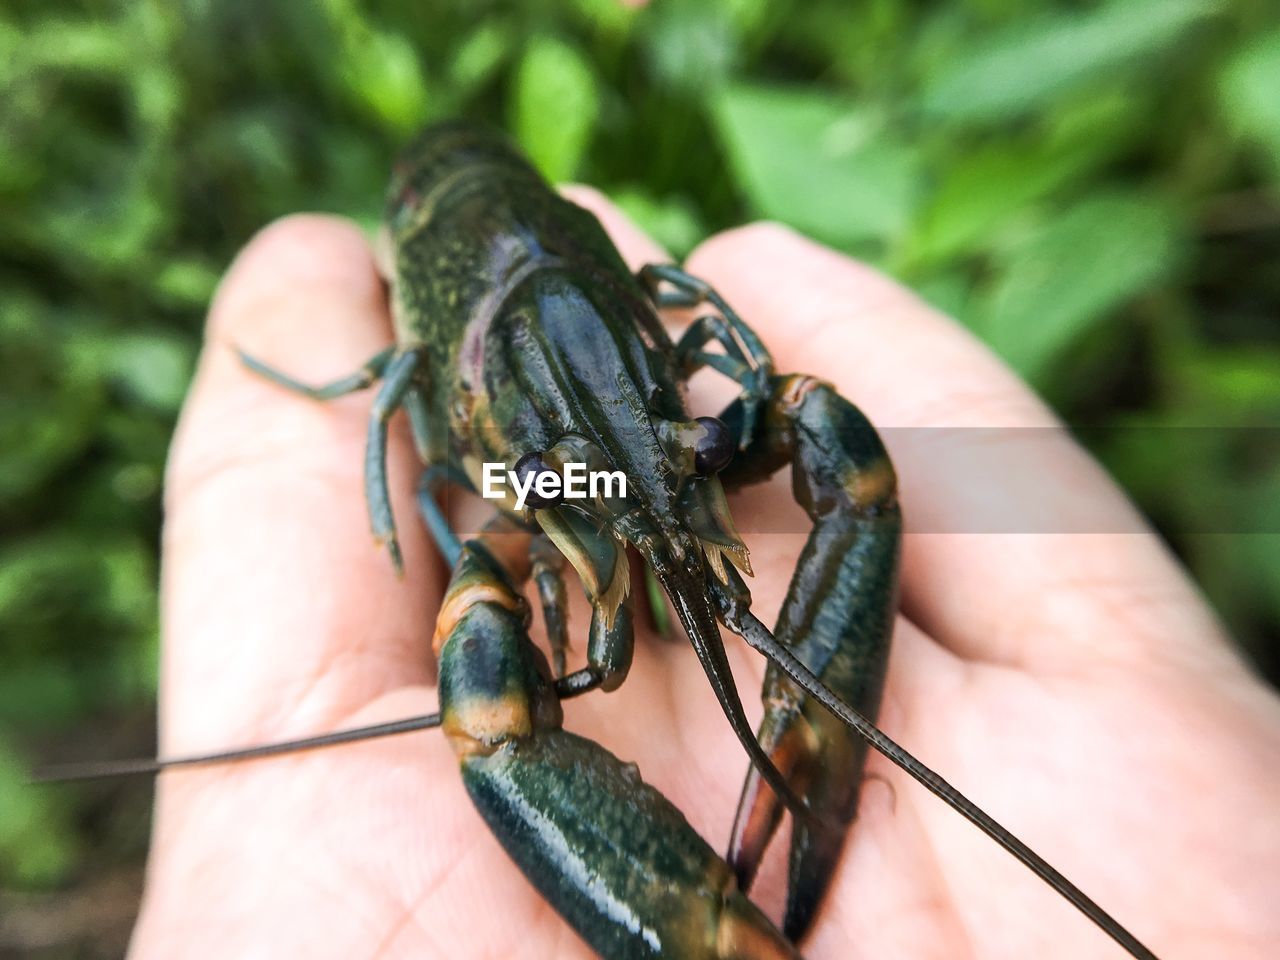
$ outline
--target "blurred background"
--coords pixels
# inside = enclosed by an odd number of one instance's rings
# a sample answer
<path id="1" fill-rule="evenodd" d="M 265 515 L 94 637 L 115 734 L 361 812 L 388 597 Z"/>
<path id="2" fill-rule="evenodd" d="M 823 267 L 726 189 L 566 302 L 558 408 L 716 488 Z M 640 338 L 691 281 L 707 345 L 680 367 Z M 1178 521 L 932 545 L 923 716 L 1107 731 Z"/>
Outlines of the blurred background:
<path id="1" fill-rule="evenodd" d="M 1123 482 L 1190 568 L 1252 661 L 1274 681 L 1280 673 L 1280 466 L 1274 443 L 1280 423 L 1280 6 L 1273 0 L 818 2 L 661 0 L 639 10 L 608 0 L 509 3 L 424 1 L 6 0 L 0 11 L 0 956 L 91 957 L 120 954 L 136 907 L 151 787 L 143 781 L 38 789 L 23 785 L 29 767 L 54 760 L 140 755 L 152 750 L 159 494 L 166 444 L 189 377 L 210 293 L 233 254 L 264 223 L 294 210 L 330 210 L 375 225 L 393 150 L 424 121 L 465 113 L 508 128 L 552 180 L 584 180 L 605 190 L 677 256 L 708 233 L 758 217 L 775 218 L 881 266 L 974 329 L 1041 390 Z"/>

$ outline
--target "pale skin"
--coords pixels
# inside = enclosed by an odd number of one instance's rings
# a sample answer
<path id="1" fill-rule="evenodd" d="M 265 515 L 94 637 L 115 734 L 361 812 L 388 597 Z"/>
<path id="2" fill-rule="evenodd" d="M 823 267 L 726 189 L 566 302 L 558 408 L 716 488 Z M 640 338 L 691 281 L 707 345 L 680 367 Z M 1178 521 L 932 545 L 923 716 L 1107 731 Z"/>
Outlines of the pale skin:
<path id="1" fill-rule="evenodd" d="M 965 502 L 946 476 L 915 470 L 900 477 L 909 533 L 882 727 L 1035 848 L 1164 958 L 1264 957 L 1280 940 L 1280 700 L 1245 668 L 1195 588 L 1153 534 L 928 534 Z M 360 482 L 369 393 L 321 405 L 290 394 L 241 368 L 231 345 L 317 383 L 351 371 L 390 341 L 385 299 L 367 241 L 349 222 L 301 215 L 264 229 L 230 268 L 211 311 L 204 355 L 175 440 L 168 474 L 163 575 L 162 752 L 171 755 L 277 740 L 429 712 L 437 706 L 428 643 L 447 571 L 416 517 L 411 498 L 416 467 L 403 423 L 393 429 L 391 480 L 407 571 L 402 581 L 370 540 Z M 302 755 L 162 775 L 145 897 L 131 956 L 572 957 L 590 953 L 513 866 L 470 805 L 445 738 L 434 730 Z M 1055 422 L 1045 406 L 971 335 L 881 274 L 767 223 L 712 236 L 685 264 L 717 287 L 771 347 L 779 369 L 828 378 L 881 426 L 1042 426 Z M 871 759 L 860 815 L 804 954 L 811 958 L 1120 957 L 1120 949 L 994 844 L 879 757 Z M 687 643 L 661 643 L 640 629 L 633 672 L 621 689 L 566 704 L 566 726 L 636 763 L 716 848 L 724 849 L 746 761 Z M 1079 449 L 1064 443 L 1041 463 L 1046 479 L 1071 475 L 1073 493 L 1145 530 L 1115 484 Z M 750 535 L 757 612 L 770 623 L 793 569 L 802 535 Z M 600 216 L 632 265 L 667 258 L 595 192 L 570 193 Z M 786 478 L 731 500 L 740 524 L 783 510 L 790 497 Z M 730 636 L 730 658 L 754 720 L 763 661 Z M 776 845 L 753 894 L 776 919 L 785 870 Z M 693 415 L 714 414 L 735 388 L 700 376 L 690 399 Z M 570 625 L 581 657 L 587 611 L 575 605 Z"/>

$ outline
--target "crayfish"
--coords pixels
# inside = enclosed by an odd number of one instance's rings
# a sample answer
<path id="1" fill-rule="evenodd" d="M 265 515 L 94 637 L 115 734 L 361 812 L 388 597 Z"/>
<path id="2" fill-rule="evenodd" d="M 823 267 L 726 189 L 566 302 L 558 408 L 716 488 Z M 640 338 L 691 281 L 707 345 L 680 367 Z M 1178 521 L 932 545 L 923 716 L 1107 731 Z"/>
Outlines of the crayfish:
<path id="1" fill-rule="evenodd" d="M 439 714 L 248 750 L 139 764 L 145 770 L 263 755 L 425 727 L 441 727 L 456 753 L 466 790 L 489 827 L 528 879 L 595 950 L 606 957 L 791 958 L 817 915 L 854 816 L 868 746 L 878 750 L 1002 845 L 1138 958 L 1153 954 L 1032 850 L 875 727 L 895 617 L 902 524 L 894 470 L 875 428 L 855 406 L 818 378 L 777 372 L 763 342 L 713 288 L 673 264 L 629 270 L 594 215 L 558 195 L 503 138 L 468 124 L 431 127 L 410 144 L 394 169 L 380 246 L 396 341 L 350 376 L 313 388 L 243 353 L 244 363 L 276 383 L 324 400 L 378 385 L 369 421 L 364 479 L 373 535 L 401 566 L 385 466 L 389 419 L 403 408 L 423 467 L 419 511 L 453 575 L 430 640 L 439 665 Z M 605 747 L 563 729 L 562 700 L 622 685 L 631 666 L 636 612 L 631 565 L 636 556 L 666 596 L 750 762 L 727 855 L 721 858 L 666 798 Z M 725 494 L 790 466 L 794 496 L 813 524 L 773 631 L 751 612 L 750 556 L 735 526 Z M 787 898 L 781 930 L 746 896 L 785 811 L 792 815 Z M 449 483 L 480 492 L 490 467 L 513 480 L 486 526 L 466 540 L 457 536 L 437 498 Z M 719 633 L 722 625 L 767 658 L 763 722 L 751 730 Z M 584 667 L 567 670 L 566 567 L 576 572 L 592 606 Z M 687 379 L 707 367 L 735 381 L 740 394 L 719 416 L 691 416 L 685 401 Z M 581 467 L 623 477 L 586 497 L 567 497 L 561 479 Z M 548 626 L 550 661 L 529 637 L 531 580 Z M 702 313 L 674 342 L 658 316 L 670 306 Z"/>

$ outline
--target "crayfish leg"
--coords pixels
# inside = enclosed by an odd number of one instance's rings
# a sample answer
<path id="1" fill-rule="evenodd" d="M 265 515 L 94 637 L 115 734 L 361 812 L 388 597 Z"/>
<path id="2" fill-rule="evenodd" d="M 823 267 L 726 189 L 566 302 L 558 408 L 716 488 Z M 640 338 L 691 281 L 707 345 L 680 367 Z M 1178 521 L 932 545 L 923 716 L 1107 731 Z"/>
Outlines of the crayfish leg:
<path id="1" fill-rule="evenodd" d="M 741 385 L 740 404 L 745 412 L 739 433 L 740 449 L 746 450 L 752 442 L 760 408 L 768 399 L 770 380 L 774 368 L 771 356 L 759 337 L 712 286 L 673 264 L 650 264 L 641 268 L 636 277 L 647 291 L 653 304 L 659 308 L 684 308 L 709 305 L 719 313 L 700 317 L 686 329 L 675 349 L 675 360 L 687 378 L 698 367 L 711 366 Z M 725 350 L 723 355 L 708 353 L 702 349 L 713 339 Z M 665 282 L 671 289 L 661 289 Z"/>
<path id="2" fill-rule="evenodd" d="M 610 618 L 598 606 L 593 609 L 587 651 L 587 666 L 568 674 L 559 676 L 555 685 L 557 696 L 563 700 L 597 689 L 607 692 L 615 690 L 623 683 L 631 667 L 634 651 L 634 605 L 631 597 L 624 599 Z"/>
<path id="3" fill-rule="evenodd" d="M 416 490 L 416 496 L 419 512 L 430 535 L 450 569 L 456 565 L 461 555 L 461 541 L 453 530 L 445 513 L 437 500 L 437 494 L 453 478 L 448 465 L 429 464 L 423 472 Z"/>
<path id="4" fill-rule="evenodd" d="M 415 372 L 422 357 L 416 349 L 396 354 L 387 365 L 383 382 L 375 398 L 369 417 L 364 469 L 365 489 L 372 533 L 377 544 L 386 546 L 398 575 L 403 569 L 403 562 L 397 538 L 387 481 L 386 452 L 389 422 L 413 388 Z"/>
<path id="5" fill-rule="evenodd" d="M 380 378 L 395 353 L 395 346 L 385 348 L 368 360 L 358 371 L 318 386 L 306 384 L 267 364 L 237 347 L 235 351 L 244 366 L 265 379 L 292 392 L 313 400 L 326 401 L 368 388 Z"/>
<path id="6" fill-rule="evenodd" d="M 383 382 L 379 389 L 370 414 L 365 459 L 365 488 L 372 532 L 377 542 L 387 547 L 397 573 L 402 572 L 403 563 L 395 531 L 386 477 L 386 448 L 388 424 L 393 414 L 403 405 L 411 405 L 410 414 L 415 426 L 414 436 L 421 455 L 426 449 L 420 439 L 426 434 L 417 427 L 425 421 L 425 413 L 415 383 L 420 365 L 420 353 L 415 349 L 400 351 L 393 345 L 376 354 L 357 372 L 320 386 L 306 385 L 236 347 L 236 352 L 243 365 L 260 376 L 290 391 L 315 400 L 330 400 L 370 387 L 382 377 Z"/>
<path id="7" fill-rule="evenodd" d="M 442 726 L 459 760 L 462 777 L 473 803 L 504 848 L 537 889 L 597 952 L 606 957 L 770 960 L 799 957 L 795 949 L 742 892 L 728 864 L 697 834 L 674 805 L 641 779 L 634 765 L 623 762 L 597 743 L 563 731 L 561 710 L 544 658 L 528 637 L 529 610 L 517 587 L 528 574 L 527 543 L 517 543 L 519 535 L 488 532 L 465 543 L 442 609 L 435 642 L 439 658 Z"/>
<path id="8" fill-rule="evenodd" d="M 538 592 L 554 669 L 554 675 L 558 678 L 566 674 L 566 654 L 570 647 L 568 632 L 568 602 L 564 574 L 567 561 L 554 544 L 544 533 L 533 538 L 530 548 L 533 580 Z"/>
<path id="9" fill-rule="evenodd" d="M 790 462 L 794 495 L 814 523 L 782 607 L 775 633 L 832 693 L 868 718 L 877 715 L 884 683 L 896 606 L 901 527 L 893 469 L 877 434 L 861 412 L 825 383 L 803 376 L 775 377 L 756 441 L 721 476 L 727 487 L 761 479 Z M 813 810 L 837 829 L 797 821 L 793 825 L 784 931 L 794 941 L 805 934 L 827 889 L 856 810 L 867 749 L 866 743 L 771 664 L 761 693 L 767 710 L 758 733 L 763 748 Z M 782 816 L 782 804 L 753 767 L 744 784 L 728 854 L 743 887 L 748 888 Z M 744 412 L 739 404 L 724 413 L 726 422 L 740 420 Z"/>

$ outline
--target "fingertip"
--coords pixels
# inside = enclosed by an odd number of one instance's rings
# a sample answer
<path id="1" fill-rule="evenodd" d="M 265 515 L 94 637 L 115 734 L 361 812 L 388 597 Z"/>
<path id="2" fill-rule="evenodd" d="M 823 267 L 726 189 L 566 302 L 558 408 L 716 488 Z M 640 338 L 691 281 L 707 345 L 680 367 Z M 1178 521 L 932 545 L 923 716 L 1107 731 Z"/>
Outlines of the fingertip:
<path id="1" fill-rule="evenodd" d="M 312 299 L 333 294 L 346 303 L 380 313 L 383 299 L 383 284 L 377 272 L 369 242 L 356 224 L 335 216 L 319 214 L 296 214 L 283 217 L 260 230 L 235 258 L 215 295 L 206 324 L 206 337 L 261 353 L 261 335 L 280 327 L 262 307 L 274 299 L 296 298 L 301 291 Z"/>
<path id="2" fill-rule="evenodd" d="M 689 262 L 700 257 L 715 257 L 726 249 L 734 251 L 755 246 L 762 250 L 770 248 L 782 249 L 793 246 L 815 247 L 815 243 L 779 220 L 759 220 L 725 230 L 703 240 L 690 255 Z"/>
<path id="3" fill-rule="evenodd" d="M 328 215 L 300 214 L 285 217 L 260 230 L 234 260 L 215 295 L 206 324 L 206 338 L 196 376 L 186 402 L 169 463 L 169 494 L 183 490 L 185 474 L 208 472 L 252 440 L 244 425 L 252 423 L 259 431 L 277 420 L 321 417 L 320 404 L 298 404 L 286 391 L 263 376 L 264 368 L 276 368 L 302 382 L 321 382 L 351 372 L 392 339 L 382 282 L 376 270 L 368 242 L 354 223 Z"/>
<path id="4" fill-rule="evenodd" d="M 741 296 L 766 323 L 775 317 L 796 316 L 813 308 L 837 306 L 844 316 L 857 316 L 873 310 L 882 315 L 909 312 L 930 313 L 930 308 L 906 287 L 867 264 L 828 247 L 777 221 L 758 221 L 710 236 L 691 253 L 686 262 L 688 271 L 722 287 L 731 283 Z M 778 333 L 790 340 L 796 325 L 788 323 Z"/>
<path id="5" fill-rule="evenodd" d="M 205 328 L 206 345 L 221 344 L 260 358 L 297 350 L 304 356 L 331 355 L 348 356 L 352 349 L 368 347 L 374 337 L 384 344 L 389 338 L 383 288 L 367 238 L 351 221 L 323 214 L 292 214 L 260 230 L 233 261 L 214 297 Z M 340 312 L 370 317 L 366 324 L 328 323 L 329 318 Z M 316 308 L 330 300 L 337 309 Z"/>

